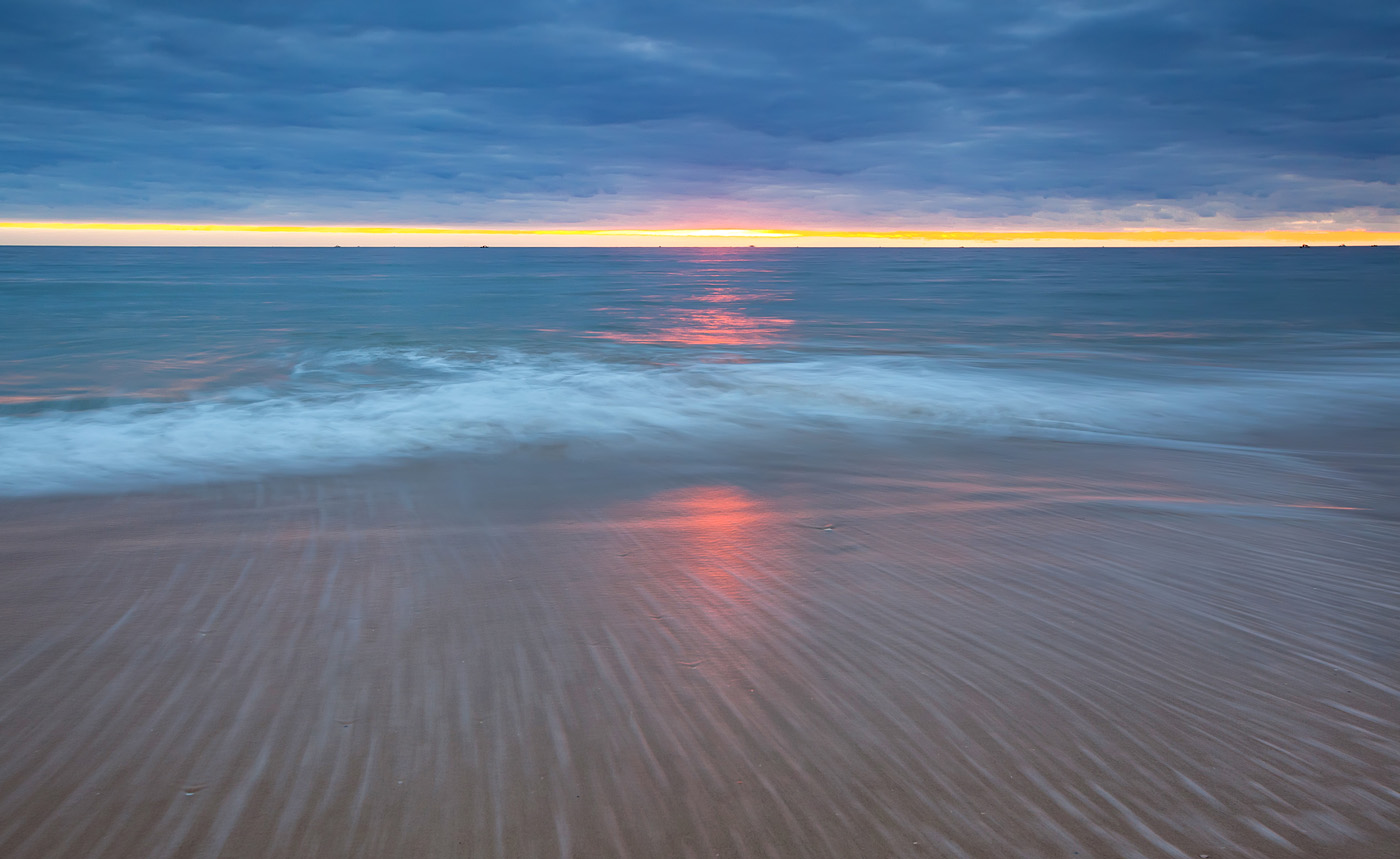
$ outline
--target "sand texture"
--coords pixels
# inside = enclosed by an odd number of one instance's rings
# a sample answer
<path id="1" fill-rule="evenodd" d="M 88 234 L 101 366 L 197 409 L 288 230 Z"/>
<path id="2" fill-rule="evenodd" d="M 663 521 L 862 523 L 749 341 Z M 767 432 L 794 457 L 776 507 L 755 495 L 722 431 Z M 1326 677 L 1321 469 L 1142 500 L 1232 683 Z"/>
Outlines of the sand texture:
<path id="1" fill-rule="evenodd" d="M 1319 467 L 1255 457 L 1005 442 L 1001 446 L 804 467 L 797 461 L 646 478 L 555 461 L 513 471 L 465 462 L 349 477 L 301 478 L 151 494 L 9 502 L 0 507 L 0 857 L 882 857 L 1391 857 L 1400 841 L 1400 680 L 1396 525 L 1358 484 Z"/>

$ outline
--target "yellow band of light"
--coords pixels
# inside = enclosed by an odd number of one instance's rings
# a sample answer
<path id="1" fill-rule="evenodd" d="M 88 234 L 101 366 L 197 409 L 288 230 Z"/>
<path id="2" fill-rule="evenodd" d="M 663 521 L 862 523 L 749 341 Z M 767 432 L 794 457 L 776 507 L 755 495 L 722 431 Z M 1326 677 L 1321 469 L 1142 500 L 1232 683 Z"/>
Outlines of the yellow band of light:
<path id="1" fill-rule="evenodd" d="M 833 239 L 986 243 L 1042 241 L 1051 242 L 1211 243 L 1314 244 L 1400 244 L 1400 231 L 1342 230 L 1179 230 L 1155 229 L 1091 230 L 838 230 L 693 228 L 678 229 L 588 228 L 516 228 L 397 226 L 132 223 L 57 222 L 0 222 L 0 229 L 144 232 L 196 232 L 460 236 L 583 237 L 612 238 L 810 240 Z"/>

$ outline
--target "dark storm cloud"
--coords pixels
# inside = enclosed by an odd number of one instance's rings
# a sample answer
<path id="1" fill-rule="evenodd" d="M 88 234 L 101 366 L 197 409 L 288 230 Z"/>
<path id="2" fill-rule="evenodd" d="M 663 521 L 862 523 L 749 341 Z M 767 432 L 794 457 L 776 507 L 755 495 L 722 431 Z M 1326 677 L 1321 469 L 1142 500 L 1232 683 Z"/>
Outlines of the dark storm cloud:
<path id="1" fill-rule="evenodd" d="M 149 217 L 365 221 L 619 220 L 797 211 L 811 219 L 909 221 L 935 214 L 975 217 L 1087 217 L 1101 210 L 1121 218 L 1298 216 L 1344 209 L 1396 211 L 1400 136 L 1400 8 L 1389 2 L 977 2 L 662 3 L 547 0 L 492 5 L 451 2 L 190 2 L 186 0 L 11 0 L 0 7 L 0 217 Z"/>

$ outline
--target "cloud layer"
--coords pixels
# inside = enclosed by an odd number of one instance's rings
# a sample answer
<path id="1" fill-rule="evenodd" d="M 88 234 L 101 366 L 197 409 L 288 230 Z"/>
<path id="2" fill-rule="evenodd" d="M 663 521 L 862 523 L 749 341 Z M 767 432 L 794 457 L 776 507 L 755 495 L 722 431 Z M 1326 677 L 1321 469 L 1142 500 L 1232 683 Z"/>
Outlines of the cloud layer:
<path id="1" fill-rule="evenodd" d="M 1260 219 L 1275 223 L 1336 217 L 1351 223 L 1394 224 L 1400 212 L 1400 7 L 1392 2 L 1265 0 L 1066 2 L 828 0 L 803 3 L 526 0 L 495 9 L 463 2 L 132 0 L 10 0 L 0 8 L 0 219 L 188 219 L 285 222 L 515 224 L 525 223 L 934 225 L 953 222 L 1185 224 Z"/>

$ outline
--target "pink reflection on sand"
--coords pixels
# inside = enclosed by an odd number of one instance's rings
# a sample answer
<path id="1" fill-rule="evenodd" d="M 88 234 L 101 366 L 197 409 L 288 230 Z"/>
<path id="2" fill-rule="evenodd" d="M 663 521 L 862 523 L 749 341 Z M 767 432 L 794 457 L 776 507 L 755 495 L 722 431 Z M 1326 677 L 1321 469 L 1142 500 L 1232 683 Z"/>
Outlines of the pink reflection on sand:
<path id="1" fill-rule="evenodd" d="M 748 589 L 758 581 L 784 571 L 782 564 L 774 565 L 771 548 L 778 516 L 768 503 L 736 486 L 712 484 L 663 492 L 616 512 L 631 526 L 639 526 L 635 532 L 649 547 L 654 555 L 666 558 L 710 599 L 701 600 L 719 611 L 725 603 L 744 598 Z"/>

